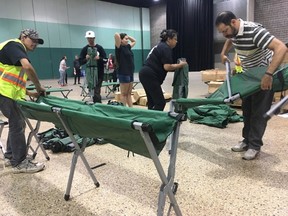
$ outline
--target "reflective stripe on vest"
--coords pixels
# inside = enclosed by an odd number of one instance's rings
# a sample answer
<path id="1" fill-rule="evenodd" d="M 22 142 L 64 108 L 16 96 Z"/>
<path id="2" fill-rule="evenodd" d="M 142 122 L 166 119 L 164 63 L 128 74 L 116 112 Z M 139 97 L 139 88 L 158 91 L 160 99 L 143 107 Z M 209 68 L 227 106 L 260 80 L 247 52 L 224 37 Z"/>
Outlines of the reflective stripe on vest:
<path id="1" fill-rule="evenodd" d="M 8 82 L 14 85 L 16 85 L 20 87 L 21 88 L 25 89 L 26 87 L 26 81 L 24 80 L 24 76 L 25 72 L 22 70 L 21 70 L 19 75 L 16 75 L 12 73 L 7 72 L 3 72 L 4 69 L 2 68 L 0 68 L 0 76 L 2 80 L 3 78 L 3 80 Z"/>
<path id="2" fill-rule="evenodd" d="M 0 62 L 0 94 L 3 94 L 2 95 L 10 98 L 16 100 L 24 98 L 26 94 L 26 85 L 27 75 L 21 66 L 10 65 L 4 64 Z M 0 44 L 0 52 L 6 44 L 12 41 L 16 42 L 21 44 L 26 51 L 26 47 L 23 44 L 19 39 L 13 39 L 4 42 Z"/>

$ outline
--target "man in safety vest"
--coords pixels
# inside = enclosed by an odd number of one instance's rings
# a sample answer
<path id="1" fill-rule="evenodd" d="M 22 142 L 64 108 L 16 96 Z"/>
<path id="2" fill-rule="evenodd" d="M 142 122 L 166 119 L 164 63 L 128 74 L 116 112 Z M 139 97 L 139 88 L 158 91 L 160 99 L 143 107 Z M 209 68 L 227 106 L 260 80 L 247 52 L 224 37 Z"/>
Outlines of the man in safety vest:
<path id="1" fill-rule="evenodd" d="M 5 117 L 8 119 L 9 127 L 9 131 L 7 141 L 7 148 L 5 154 L 5 166 L 12 166 L 14 173 L 34 173 L 43 170 L 45 166 L 43 163 L 33 163 L 31 158 L 27 157 L 27 148 L 25 136 L 25 121 L 21 114 L 21 113 L 16 101 L 25 98 L 26 94 L 33 97 L 37 97 L 41 94 L 45 93 L 45 89 L 41 85 L 35 70 L 31 64 L 26 51 L 32 51 L 36 48 L 38 44 L 42 44 L 44 43 L 43 39 L 39 38 L 38 33 L 32 29 L 26 29 L 21 31 L 20 35 L 18 39 L 13 39 L 0 43 L 0 109 Z M 37 92 L 35 93 L 29 93 L 26 89 L 26 83 L 28 77 L 33 82 Z"/>

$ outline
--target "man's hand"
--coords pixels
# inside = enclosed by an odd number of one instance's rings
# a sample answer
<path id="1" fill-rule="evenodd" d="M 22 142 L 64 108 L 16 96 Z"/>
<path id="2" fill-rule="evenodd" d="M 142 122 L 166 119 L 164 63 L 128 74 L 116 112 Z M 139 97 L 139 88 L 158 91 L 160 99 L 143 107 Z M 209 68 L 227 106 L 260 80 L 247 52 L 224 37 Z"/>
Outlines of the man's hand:
<path id="1" fill-rule="evenodd" d="M 228 59 L 227 55 L 221 55 L 221 61 L 224 65 L 227 61 L 230 62 L 229 57 Z"/>
<path id="2" fill-rule="evenodd" d="M 270 90 L 272 89 L 273 77 L 269 75 L 265 74 L 262 79 L 261 82 L 261 89 L 264 90 Z"/>
<path id="3" fill-rule="evenodd" d="M 41 86 L 37 88 L 36 89 L 36 90 L 40 97 L 41 96 L 46 96 L 46 89 Z"/>

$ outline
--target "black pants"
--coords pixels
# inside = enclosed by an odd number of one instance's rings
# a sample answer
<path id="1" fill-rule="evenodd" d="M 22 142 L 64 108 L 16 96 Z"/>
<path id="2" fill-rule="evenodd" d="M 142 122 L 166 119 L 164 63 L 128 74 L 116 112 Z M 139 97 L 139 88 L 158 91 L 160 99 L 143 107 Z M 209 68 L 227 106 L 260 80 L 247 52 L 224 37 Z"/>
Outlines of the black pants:
<path id="1" fill-rule="evenodd" d="M 98 77 L 98 80 L 94 89 L 94 91 L 93 102 L 96 103 L 96 102 L 101 103 L 101 90 L 103 79 L 103 75 L 102 77 Z"/>
<path id="2" fill-rule="evenodd" d="M 163 111 L 165 107 L 166 103 L 161 86 L 162 83 L 156 75 L 154 71 L 148 67 L 144 66 L 139 73 L 139 79 L 146 93 L 148 106 L 148 109 L 157 110 Z"/>
<path id="3" fill-rule="evenodd" d="M 74 75 L 74 84 L 76 84 L 77 77 L 78 79 L 78 84 L 80 84 L 81 70 L 79 69 L 80 70 L 76 70 L 76 75 Z"/>
<path id="4" fill-rule="evenodd" d="M 244 126 L 242 131 L 242 135 L 244 139 L 244 142 L 248 144 L 248 147 L 252 149 L 259 150 L 263 144 L 262 138 L 264 134 L 267 124 L 267 120 L 263 117 L 266 112 L 270 109 L 273 99 L 274 93 L 273 91 L 265 91 L 261 90 L 261 91 L 242 99 L 242 106 L 244 122 Z"/>

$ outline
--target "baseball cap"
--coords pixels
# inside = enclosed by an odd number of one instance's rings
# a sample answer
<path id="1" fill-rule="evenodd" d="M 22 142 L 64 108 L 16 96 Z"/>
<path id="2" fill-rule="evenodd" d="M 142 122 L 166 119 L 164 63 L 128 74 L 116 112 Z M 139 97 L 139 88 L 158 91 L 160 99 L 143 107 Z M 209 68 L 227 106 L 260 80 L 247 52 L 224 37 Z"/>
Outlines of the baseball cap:
<path id="1" fill-rule="evenodd" d="M 44 40 L 40 38 L 39 39 L 39 35 L 37 31 L 32 29 L 25 29 L 20 32 L 20 36 L 23 35 L 27 36 L 32 39 L 34 40 L 38 40 L 38 44 L 42 44 L 40 45 L 44 44 Z"/>
<path id="2" fill-rule="evenodd" d="M 95 33 L 92 31 L 87 31 L 85 35 L 85 38 L 95 38 Z"/>

